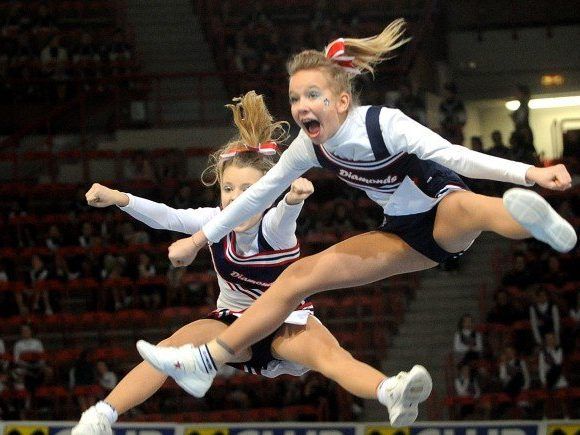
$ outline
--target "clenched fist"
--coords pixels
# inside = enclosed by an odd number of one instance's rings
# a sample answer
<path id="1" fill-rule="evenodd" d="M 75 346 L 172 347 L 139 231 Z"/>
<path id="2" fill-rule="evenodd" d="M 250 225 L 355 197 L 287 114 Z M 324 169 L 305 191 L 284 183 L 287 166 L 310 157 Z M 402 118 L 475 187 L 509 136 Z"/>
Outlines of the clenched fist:
<path id="1" fill-rule="evenodd" d="M 527 181 L 531 181 L 536 183 L 540 186 L 548 189 L 561 191 L 569 189 L 571 186 L 571 177 L 565 166 L 562 164 L 558 164 L 553 166 L 538 168 L 540 167 L 532 167 L 527 170 L 526 177 Z"/>
<path id="2" fill-rule="evenodd" d="M 298 178 L 292 183 L 290 191 L 285 198 L 287 204 L 292 205 L 298 204 L 303 201 L 307 198 L 314 192 L 314 188 L 312 183 L 308 179 L 304 178 Z"/>
<path id="3" fill-rule="evenodd" d="M 128 205 L 129 201 L 129 197 L 124 193 L 117 190 L 111 189 L 98 183 L 94 183 L 91 188 L 87 191 L 85 195 L 87 202 L 90 206 L 101 208 L 113 205 L 115 205 L 123 207 Z"/>
<path id="4" fill-rule="evenodd" d="M 168 249 L 168 257 L 174 267 L 182 267 L 190 265 L 193 261 L 202 247 L 207 245 L 208 240 L 201 230 L 189 237 L 178 240 L 171 244 Z"/>

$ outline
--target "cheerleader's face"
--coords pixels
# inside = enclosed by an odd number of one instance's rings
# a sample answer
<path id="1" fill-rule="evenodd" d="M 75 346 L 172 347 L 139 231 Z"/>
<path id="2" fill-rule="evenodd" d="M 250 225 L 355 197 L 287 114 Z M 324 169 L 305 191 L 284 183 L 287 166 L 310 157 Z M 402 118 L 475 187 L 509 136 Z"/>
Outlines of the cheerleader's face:
<path id="1" fill-rule="evenodd" d="M 289 88 L 289 100 L 293 118 L 314 144 L 323 144 L 336 133 L 346 118 L 350 102 L 350 95 L 345 92 L 338 93 L 332 89 L 329 74 L 320 69 L 299 70 L 290 77 Z"/>
<path id="2" fill-rule="evenodd" d="M 264 175 L 263 172 L 252 167 L 239 167 L 230 165 L 225 168 L 222 175 L 220 188 L 221 198 L 221 204 L 222 208 L 226 208 L 230 204 L 239 196 L 252 185 L 258 181 Z M 263 212 L 255 215 L 233 230 L 237 232 L 243 232 L 255 226 L 262 219 Z"/>

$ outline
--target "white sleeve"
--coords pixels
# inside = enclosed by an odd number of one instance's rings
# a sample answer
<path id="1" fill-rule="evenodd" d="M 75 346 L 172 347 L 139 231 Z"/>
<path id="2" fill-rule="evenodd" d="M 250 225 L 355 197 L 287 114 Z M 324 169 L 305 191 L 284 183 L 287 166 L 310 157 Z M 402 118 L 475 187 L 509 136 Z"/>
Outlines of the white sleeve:
<path id="1" fill-rule="evenodd" d="M 560 317 L 558 307 L 554 304 L 552 308 L 552 314 L 554 325 L 554 334 L 556 338 L 557 343 L 560 344 Z"/>
<path id="2" fill-rule="evenodd" d="M 286 202 L 286 197 L 284 197 L 275 208 L 270 210 L 264 217 L 262 222 L 263 234 L 268 243 L 275 249 L 279 250 L 293 248 L 297 243 L 297 239 L 295 234 L 296 228 L 296 221 L 304 205 L 304 201 L 295 205 L 291 205 Z"/>
<path id="3" fill-rule="evenodd" d="M 543 341 L 539 330 L 538 321 L 535 310 L 534 310 L 533 306 L 530 306 L 529 309 L 530 322 L 533 335 L 535 340 L 538 345 L 541 345 Z"/>
<path id="4" fill-rule="evenodd" d="M 461 145 L 453 145 L 434 132 L 408 117 L 398 110 L 390 109 L 383 109 L 380 114 L 380 122 L 383 138 L 388 149 L 391 154 L 405 152 L 414 154 L 423 160 L 432 160 L 466 177 L 478 179 L 487 179 L 524 185 L 533 185 L 525 181 L 526 172 L 532 165 L 500 158 L 473 151 Z"/>
<path id="5" fill-rule="evenodd" d="M 209 222 L 203 226 L 203 232 L 209 241 L 216 242 L 252 216 L 265 210 L 292 182 L 309 169 L 319 165 L 311 144 L 303 134 L 299 135 L 282 155 L 278 163 L 263 176 L 259 181 L 254 184 Z"/>
<path id="6" fill-rule="evenodd" d="M 455 352 L 464 353 L 468 351 L 470 349 L 462 342 L 461 337 L 459 332 L 456 332 L 454 338 L 454 348 Z"/>
<path id="7" fill-rule="evenodd" d="M 476 342 L 475 351 L 480 352 L 478 353 L 483 353 L 483 348 L 482 337 L 480 333 L 478 331 L 476 334 Z"/>
<path id="8" fill-rule="evenodd" d="M 509 380 L 507 369 L 507 365 L 506 363 L 502 363 L 499 367 L 499 376 L 501 380 L 504 384 L 507 384 L 508 383 L 510 379 Z"/>
<path id="9" fill-rule="evenodd" d="M 521 363 L 521 366 L 523 374 L 524 380 L 524 384 L 522 388 L 525 390 L 528 390 L 530 386 L 530 379 L 529 372 L 527 367 L 527 363 L 525 361 L 520 359 Z"/>
<path id="10" fill-rule="evenodd" d="M 201 229 L 201 227 L 219 213 L 219 208 L 175 209 L 164 204 L 155 202 L 136 196 L 126 193 L 129 198 L 129 202 L 127 206 L 119 208 L 138 220 L 155 229 L 162 229 L 175 231 L 187 234 L 193 234 Z"/>
<path id="11" fill-rule="evenodd" d="M 462 397 L 468 396 L 468 384 L 464 385 L 462 381 L 458 378 L 455 378 L 455 387 L 456 395 Z"/>

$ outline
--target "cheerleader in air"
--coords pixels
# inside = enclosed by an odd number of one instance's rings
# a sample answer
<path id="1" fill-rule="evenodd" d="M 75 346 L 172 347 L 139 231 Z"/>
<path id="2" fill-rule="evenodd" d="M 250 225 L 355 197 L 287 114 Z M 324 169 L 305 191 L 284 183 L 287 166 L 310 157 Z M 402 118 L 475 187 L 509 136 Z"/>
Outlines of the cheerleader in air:
<path id="1" fill-rule="evenodd" d="M 391 378 L 353 358 L 313 314 L 313 304 L 303 300 L 298 303 L 275 332 L 227 361 L 233 366 L 250 373 L 270 377 L 286 374 L 299 376 L 310 370 L 318 371 L 359 397 L 378 400 L 387 407 L 391 422 L 398 427 L 414 421 L 417 415 L 417 406 L 408 406 L 409 402 L 425 400 L 430 393 L 432 385 L 430 376 L 422 366 L 416 366 Z M 271 284 L 283 270 L 299 258 L 300 250 L 295 234 L 296 221 L 306 198 L 313 193 L 313 186 L 307 179 L 299 178 L 292 183 L 290 190 L 278 204 L 265 212 L 259 212 L 242 222 L 210 248 L 220 290 L 216 309 L 205 318 L 190 323 L 162 342 L 159 346 L 199 345 L 213 339 L 246 310 Z M 240 136 L 214 154 L 202 178 L 206 185 L 219 184 L 221 196 L 221 207 L 189 209 L 176 209 L 96 184 L 86 194 L 88 204 L 97 207 L 118 206 L 130 215 L 152 227 L 192 234 L 220 213 L 220 209 L 228 209 L 243 192 L 262 178 L 273 165 L 276 154 L 276 142 L 284 138 L 283 122 L 273 122 L 261 97 L 250 91 L 234 105 L 229 105 Z M 192 392 L 188 381 L 189 361 L 177 358 L 173 363 L 173 369 L 165 375 L 144 362 L 133 369 L 104 400 L 84 412 L 72 435 L 112 434 L 111 426 L 119 415 L 140 404 L 156 392 L 170 374 L 185 390 Z M 218 365 L 208 358 L 203 362 L 214 371 Z M 205 351 L 200 357 L 210 355 Z"/>
<path id="2" fill-rule="evenodd" d="M 189 381 L 201 396 L 210 386 L 216 371 L 201 364 L 198 352 L 205 352 L 218 367 L 242 350 L 272 333 L 304 298 L 323 291 L 363 285 L 395 275 L 431 268 L 451 257 L 461 255 L 483 231 L 491 231 L 511 239 L 537 238 L 559 252 L 568 252 L 575 246 L 577 239 L 574 229 L 539 195 L 528 189 L 514 188 L 507 191 L 501 199 L 472 193 L 457 174 L 476 179 L 488 179 L 528 186 L 536 184 L 548 189 L 562 191 L 571 187 L 571 177 L 564 166 L 537 167 L 483 154 L 452 144 L 395 109 L 358 105 L 352 90 L 353 77 L 365 72 L 372 72 L 375 65 L 392 55 L 392 51 L 407 42 L 402 38 L 405 22 L 400 19 L 391 23 L 378 35 L 363 39 L 341 38 L 329 44 L 323 52 L 307 50 L 294 55 L 288 63 L 289 83 L 289 101 L 292 115 L 301 130 L 274 168 L 223 211 L 190 237 L 175 242 L 170 248 L 169 257 L 175 266 L 189 265 L 202 247 L 219 242 L 227 233 L 249 217 L 263 210 L 298 177 L 313 166 L 327 168 L 347 185 L 362 190 L 384 210 L 384 223 L 376 230 L 349 238 L 317 254 L 303 258 L 289 266 L 248 311 L 217 338 L 191 352 L 189 348 L 169 349 L 152 346 L 145 342 L 137 343 L 140 354 L 164 371 L 176 355 L 188 359 Z"/>

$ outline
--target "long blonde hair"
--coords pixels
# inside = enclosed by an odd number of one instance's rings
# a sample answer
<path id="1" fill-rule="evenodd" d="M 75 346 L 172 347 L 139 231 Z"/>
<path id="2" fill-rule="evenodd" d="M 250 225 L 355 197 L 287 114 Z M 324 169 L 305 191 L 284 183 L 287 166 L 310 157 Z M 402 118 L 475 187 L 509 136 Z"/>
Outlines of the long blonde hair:
<path id="1" fill-rule="evenodd" d="M 380 34 L 365 38 L 344 38 L 345 50 L 344 56 L 353 56 L 353 66 L 363 73 L 368 72 L 374 75 L 374 67 L 380 62 L 393 57 L 392 52 L 410 40 L 410 38 L 402 38 L 405 28 L 406 20 L 399 18 L 390 23 Z M 326 57 L 324 52 L 313 50 L 305 50 L 293 56 L 287 64 L 287 70 L 290 76 L 301 70 L 321 69 L 327 72 L 331 78 L 330 85 L 336 93 L 345 92 L 352 94 L 352 79 L 356 76 L 347 71 L 339 65 Z"/>
<path id="2" fill-rule="evenodd" d="M 252 167 L 265 173 L 275 164 L 277 155 L 266 155 L 258 152 L 260 145 L 269 142 L 282 143 L 288 136 L 288 123 L 284 121 L 275 121 L 267 108 L 262 95 L 258 95 L 255 91 L 249 91 L 245 95 L 233 99 L 233 104 L 226 105 L 232 112 L 234 123 L 239 133 L 226 144 L 210 155 L 208 165 L 201 175 L 201 180 L 204 185 L 209 186 L 221 183 L 223 172 L 228 166 L 245 167 Z M 222 158 L 226 153 L 236 151 L 232 158 Z"/>

